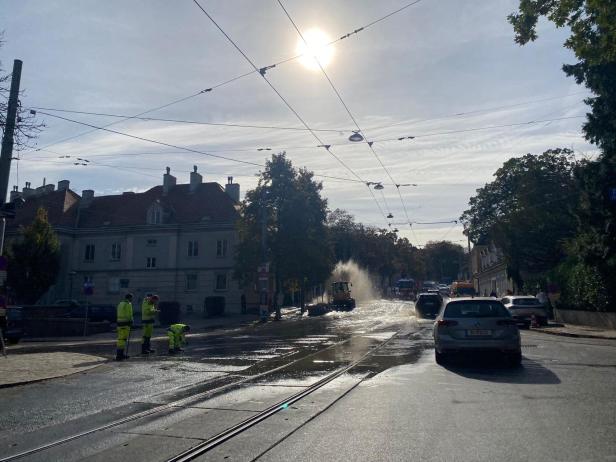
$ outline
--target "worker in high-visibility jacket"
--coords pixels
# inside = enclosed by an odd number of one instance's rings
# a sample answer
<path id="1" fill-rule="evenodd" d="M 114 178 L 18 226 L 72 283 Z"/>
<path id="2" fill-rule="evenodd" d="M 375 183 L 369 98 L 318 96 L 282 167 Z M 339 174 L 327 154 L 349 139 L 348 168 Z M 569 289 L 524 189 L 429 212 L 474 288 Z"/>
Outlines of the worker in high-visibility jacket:
<path id="1" fill-rule="evenodd" d="M 184 350 L 180 347 L 186 343 L 185 336 L 186 332 L 190 331 L 190 326 L 180 323 L 170 325 L 168 329 L 169 347 L 169 354 L 174 354 Z"/>
<path id="2" fill-rule="evenodd" d="M 145 355 L 150 353 L 154 353 L 156 351 L 151 349 L 150 345 L 156 313 L 158 312 L 157 305 L 160 298 L 156 295 L 145 296 L 141 308 L 142 318 L 143 334 L 142 349 L 141 353 Z"/>
<path id="3" fill-rule="evenodd" d="M 127 343 L 133 322 L 133 312 L 132 303 L 133 295 L 129 292 L 122 301 L 117 306 L 117 347 L 116 360 L 120 361 L 128 358 Z"/>

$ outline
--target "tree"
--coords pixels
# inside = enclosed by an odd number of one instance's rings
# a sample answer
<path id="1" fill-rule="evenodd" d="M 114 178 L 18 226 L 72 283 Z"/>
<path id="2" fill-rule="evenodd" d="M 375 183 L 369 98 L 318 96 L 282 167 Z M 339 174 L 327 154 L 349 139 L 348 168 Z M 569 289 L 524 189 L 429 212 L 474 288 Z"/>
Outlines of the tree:
<path id="1" fill-rule="evenodd" d="M 519 286 L 523 286 L 523 274 L 541 274 L 553 268 L 564 258 L 564 242 L 575 235 L 576 226 L 575 213 L 579 189 L 574 174 L 577 165 L 573 158 L 571 149 L 554 149 L 537 156 L 528 154 L 520 158 L 511 158 L 496 172 L 494 181 L 477 190 L 477 194 L 468 201 L 470 208 L 463 213 L 461 220 L 465 227 L 465 231 L 473 242 L 485 244 L 491 241 L 503 251 L 510 275 Z"/>
<path id="2" fill-rule="evenodd" d="M 574 64 L 563 64 L 563 71 L 569 76 L 573 76 L 578 84 L 584 83 L 596 96 L 586 99 L 592 110 L 584 127 L 586 138 L 612 156 L 616 151 L 616 115 L 614 111 L 616 104 L 616 3 L 612 0 L 520 0 L 518 12 L 509 15 L 508 19 L 515 31 L 515 41 L 522 45 L 537 39 L 536 26 L 540 17 L 544 16 L 558 27 L 568 26 L 572 33 L 563 45 L 574 52 L 578 62 Z"/>
<path id="3" fill-rule="evenodd" d="M 328 230 L 326 226 L 327 208 L 327 201 L 321 197 L 322 183 L 314 181 L 312 172 L 305 169 L 296 170 L 284 152 L 272 156 L 261 174 L 256 188 L 247 192 L 245 200 L 242 206 L 239 228 L 240 241 L 236 253 L 235 273 L 237 278 L 245 284 L 253 280 L 256 273 L 257 265 L 265 259 L 269 261 L 279 283 L 276 287 L 297 285 L 304 282 L 310 285 L 322 284 L 329 276 L 333 268 L 333 261 L 328 239 Z M 261 249 L 264 222 L 267 246 L 264 253 Z"/>
<path id="4" fill-rule="evenodd" d="M 464 252 L 464 248 L 458 244 L 456 244 L 446 241 L 430 241 L 425 246 L 423 250 L 424 258 L 426 265 L 426 278 L 439 281 L 445 279 L 456 280 L 460 268 L 460 264 L 465 257 Z"/>
<path id="5" fill-rule="evenodd" d="M 48 221 L 47 212 L 44 208 L 38 208 L 36 217 L 30 225 L 20 230 L 20 236 L 11 246 L 8 253 L 8 261 L 7 284 L 14 293 L 19 303 L 31 304 L 36 302 L 49 288 L 56 280 L 60 266 L 60 242 Z"/>
<path id="6" fill-rule="evenodd" d="M 22 147 L 27 147 L 28 141 L 35 139 L 44 126 L 44 124 L 37 121 L 36 115 L 23 108 L 20 100 L 18 103 L 18 114 L 14 134 L 14 145 L 18 151 Z M 2 130 L 2 136 L 4 136 L 4 131 L 6 124 L 6 118 L 10 88 L 12 74 L 6 72 L 3 68 L 2 62 L 0 60 L 0 127 Z M 0 31 L 0 49 L 3 44 L 3 33 Z"/>
<path id="7" fill-rule="evenodd" d="M 536 26 L 539 18 L 544 16 L 558 27 L 568 26 L 572 32 L 563 45 L 574 52 L 578 62 L 574 64 L 565 64 L 562 69 L 568 76 L 572 76 L 578 84 L 584 84 L 595 95 L 585 101 L 592 108 L 583 127 L 586 138 L 601 149 L 601 155 L 597 161 L 583 164 L 577 173 L 580 183 L 580 207 L 578 213 L 578 232 L 570 251 L 577 265 L 588 266 L 580 272 L 587 274 L 596 274 L 607 294 L 598 298 L 607 300 L 607 306 L 616 311 L 616 282 L 613 276 L 616 272 L 616 210 L 608 195 L 609 187 L 615 187 L 616 167 L 616 69 L 616 3 L 612 0 L 520 0 L 519 11 L 510 15 L 508 19 L 514 28 L 516 42 L 522 45 L 537 39 Z"/>

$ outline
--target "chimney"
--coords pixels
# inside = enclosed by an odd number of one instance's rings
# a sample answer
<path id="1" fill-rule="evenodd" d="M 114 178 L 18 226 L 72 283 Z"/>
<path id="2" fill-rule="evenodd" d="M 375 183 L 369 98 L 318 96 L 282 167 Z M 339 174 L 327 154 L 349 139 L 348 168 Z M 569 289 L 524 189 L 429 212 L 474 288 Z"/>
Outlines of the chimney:
<path id="1" fill-rule="evenodd" d="M 229 175 L 227 184 L 225 186 L 225 191 L 235 202 L 239 202 L 240 198 L 240 185 L 236 183 L 233 183 L 233 177 Z"/>
<path id="2" fill-rule="evenodd" d="M 176 185 L 176 178 L 170 174 L 170 167 L 166 167 L 166 172 L 163 176 L 163 195 L 167 195 L 172 188 Z"/>
<path id="3" fill-rule="evenodd" d="M 18 186 L 14 186 L 12 191 L 10 193 L 10 202 L 13 202 L 19 198 L 21 198 L 22 194 L 18 189 Z"/>
<path id="4" fill-rule="evenodd" d="M 68 180 L 62 180 L 58 182 L 57 189 L 59 191 L 68 190 L 70 185 L 70 181 Z"/>
<path id="5" fill-rule="evenodd" d="M 94 197 L 94 192 L 95 191 L 87 189 L 89 190 L 83 190 L 82 193 L 81 199 L 79 203 L 79 207 L 82 208 L 88 208 L 91 203 Z"/>
<path id="6" fill-rule="evenodd" d="M 24 187 L 22 190 L 22 195 L 24 199 L 25 199 L 33 195 L 34 191 L 31 187 L 31 182 L 26 182 Z"/>
<path id="7" fill-rule="evenodd" d="M 199 186 L 202 182 L 202 175 L 200 175 L 197 171 L 197 165 L 193 166 L 193 172 L 190 173 L 190 192 L 194 192 L 197 190 Z"/>

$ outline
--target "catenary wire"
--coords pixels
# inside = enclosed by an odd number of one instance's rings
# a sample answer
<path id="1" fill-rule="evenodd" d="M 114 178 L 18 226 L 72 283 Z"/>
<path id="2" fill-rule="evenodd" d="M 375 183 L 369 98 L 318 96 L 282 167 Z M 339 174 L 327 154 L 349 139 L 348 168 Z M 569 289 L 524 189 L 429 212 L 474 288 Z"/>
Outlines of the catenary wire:
<path id="1" fill-rule="evenodd" d="M 325 77 L 336 96 L 342 105 L 357 129 L 362 135 L 367 142 L 367 145 L 376 159 L 391 181 L 392 183 L 397 184 L 396 180 L 394 179 L 389 170 L 385 165 L 373 147 L 373 144 L 369 142 L 364 132 L 361 128 L 357 120 L 344 100 L 341 94 L 324 68 L 317 56 L 312 57 L 318 65 L 322 73 Z M 308 48 L 308 43 L 301 31 L 282 2 L 282 0 L 276 0 L 297 33 Z M 405 215 L 407 221 L 411 221 L 409 219 L 407 208 L 398 186 L 396 186 Z M 389 209 L 383 191 L 381 190 L 386 207 Z M 413 4 L 419 3 L 419 0 Z"/>
<path id="2" fill-rule="evenodd" d="M 231 158 L 214 154 L 207 152 L 168 143 L 122 132 L 104 127 L 99 127 L 89 123 L 68 118 L 54 114 L 43 112 L 40 113 L 42 114 L 77 124 L 94 128 L 118 135 L 124 136 L 142 141 L 151 143 L 198 154 L 222 159 L 237 163 L 260 167 L 262 168 L 266 166 L 260 163 Z M 367 183 L 361 179 L 357 179 L 338 177 L 330 175 L 319 174 L 314 176 L 363 184 Z M 52 151 L 49 151 L 55 154 L 59 154 Z"/>
<path id="3" fill-rule="evenodd" d="M 258 68 L 254 63 L 238 45 L 202 6 L 197 0 L 192 0 L 197 6 L 232 45 L 256 71 L 258 71 L 262 78 L 283 102 L 287 107 L 308 130 L 313 137 L 317 140 L 320 146 L 325 148 L 328 153 L 332 156 L 354 176 L 365 183 L 373 199 L 385 220 L 387 218 L 374 194 L 371 187 L 359 175 L 331 150 L 331 145 L 325 144 L 287 100 L 269 80 L 266 76 L 266 70 Z"/>
<path id="4" fill-rule="evenodd" d="M 241 74 L 187 96 L 175 100 L 157 107 L 139 113 L 131 117 L 138 117 L 156 111 L 160 110 L 193 98 L 236 81 L 260 71 L 260 69 L 255 69 L 254 70 Z M 423 0 L 416 0 L 375 20 L 368 24 L 358 28 L 330 42 L 325 46 L 330 46 L 336 43 L 360 32 L 398 13 Z M 97 130 L 89 130 L 45 145 L 44 149 L 93 132 Z M 273 64 L 260 68 L 266 70 L 298 59 L 303 55 L 299 54 L 282 60 Z M 105 128 L 121 122 L 124 120 L 118 120 L 106 125 Z"/>

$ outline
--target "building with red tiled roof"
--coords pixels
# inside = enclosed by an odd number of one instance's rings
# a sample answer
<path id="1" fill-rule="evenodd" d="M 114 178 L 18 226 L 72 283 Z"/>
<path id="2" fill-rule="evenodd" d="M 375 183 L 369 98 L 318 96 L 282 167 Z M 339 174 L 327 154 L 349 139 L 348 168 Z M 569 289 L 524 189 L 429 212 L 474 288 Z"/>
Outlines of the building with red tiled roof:
<path id="1" fill-rule="evenodd" d="M 39 207 L 46 208 L 50 222 L 60 238 L 62 255 L 61 270 L 57 281 L 45 297 L 47 303 L 59 299 L 83 299 L 83 284 L 91 281 L 94 285 L 94 293 L 88 300 L 92 303 L 114 304 L 127 292 L 132 292 L 139 301 L 148 293 L 157 293 L 162 301 L 177 301 L 185 311 L 199 311 L 203 309 L 205 297 L 224 296 L 227 312 L 239 312 L 241 295 L 237 282 L 232 279 L 233 263 L 233 252 L 237 239 L 235 225 L 238 218 L 239 187 L 230 176 L 224 188 L 217 183 L 204 183 L 195 166 L 188 184 L 177 184 L 169 169 L 163 176 L 163 184 L 140 193 L 127 192 L 118 195 L 96 196 L 93 190 L 84 190 L 81 195 L 70 190 L 68 180 L 59 181 L 57 190 L 54 185 L 45 185 L 33 190 L 28 182 L 20 193 L 16 188 L 11 193 L 12 201 L 20 197 L 25 201 L 18 207 L 15 219 L 7 221 L 7 240 L 17 237 L 19 226 L 31 224 Z"/>

